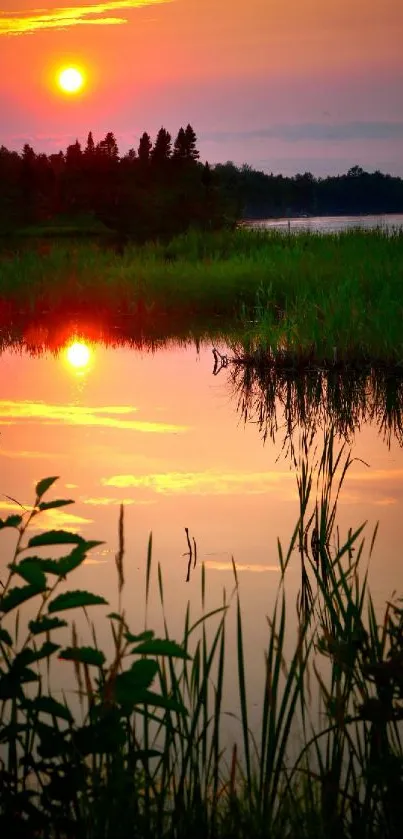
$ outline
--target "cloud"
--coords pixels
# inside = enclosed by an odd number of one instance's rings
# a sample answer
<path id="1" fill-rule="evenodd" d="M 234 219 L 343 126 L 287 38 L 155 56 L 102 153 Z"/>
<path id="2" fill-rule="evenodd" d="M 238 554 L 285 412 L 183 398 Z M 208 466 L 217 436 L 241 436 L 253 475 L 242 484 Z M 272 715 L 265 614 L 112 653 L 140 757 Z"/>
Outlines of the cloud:
<path id="1" fill-rule="evenodd" d="M 125 498 L 121 499 L 109 497 L 92 497 L 83 499 L 83 503 L 88 505 L 95 506 L 117 506 L 122 504 L 126 506 L 135 504 L 138 505 L 149 505 L 155 503 L 151 500 L 146 500 L 130 498 Z"/>
<path id="2" fill-rule="evenodd" d="M 34 33 L 48 29 L 63 29 L 80 25 L 119 25 L 127 23 L 127 17 L 105 16 L 108 12 L 118 12 L 125 9 L 129 10 L 146 6 L 170 2 L 170 0 L 110 0 L 110 2 L 105 2 L 66 7 L 60 7 L 52 9 L 36 9 L 18 12 L 10 16 L 4 12 L 0 12 L 0 35 L 11 35 L 15 36 Z"/>
<path id="3" fill-rule="evenodd" d="M 241 572 L 265 573 L 268 572 L 280 572 L 280 565 L 249 564 L 235 563 L 236 571 Z M 204 562 L 205 567 L 210 570 L 234 572 L 232 562 L 208 560 Z"/>
<path id="4" fill-rule="evenodd" d="M 366 122 L 352 121 L 344 123 L 312 123 L 278 124 L 247 131 L 220 131 L 201 134 L 199 139 L 222 143 L 226 143 L 236 140 L 248 141 L 257 140 L 268 140 L 273 139 L 291 143 L 296 143 L 302 141 L 337 141 L 341 142 L 353 140 L 403 140 L 403 122 L 387 121 Z"/>
<path id="5" fill-rule="evenodd" d="M 185 432 L 188 427 L 177 425 L 147 421 L 138 421 L 131 419 L 121 419 L 120 417 L 135 413 L 137 408 L 130 406 L 105 406 L 92 408 L 84 406 L 68 405 L 57 405 L 40 402 L 1 400 L 0 405 L 0 424 L 10 424 L 10 420 L 18 421 L 23 420 L 34 422 L 39 422 L 43 425 L 55 425 L 61 423 L 69 425 L 104 427 L 122 430 L 131 430 L 146 433 L 168 434 Z"/>
<path id="6" fill-rule="evenodd" d="M 48 459 L 54 459 L 55 455 L 49 452 L 30 450 L 12 450 L 0 449 L 0 456 L 12 459 L 41 459 L 39 460 Z M 66 457 L 66 455 L 58 452 L 57 454 L 57 458 Z"/>
<path id="7" fill-rule="evenodd" d="M 223 495 L 246 494 L 259 494 L 267 492 L 271 488 L 275 487 L 278 493 L 278 484 L 285 480 L 290 479 L 294 480 L 294 476 L 291 472 L 281 473 L 272 472 L 252 473 L 224 473 L 212 471 L 205 472 L 176 472 L 158 473 L 143 475 L 116 475 L 102 480 L 103 485 L 119 488 L 145 488 L 150 489 L 157 493 L 168 495 L 172 494 Z"/>
<path id="8" fill-rule="evenodd" d="M 53 509 L 43 512 L 34 518 L 30 524 L 30 530 L 59 529 L 63 529 L 74 532 L 81 529 L 82 526 L 92 524 L 93 520 L 75 514 L 69 513 L 61 509 Z M 23 506 L 11 501 L 6 501 L 0 500 L 0 510 L 5 512 L 9 515 L 14 514 L 24 515 L 32 511 L 33 507 L 31 505 Z"/>

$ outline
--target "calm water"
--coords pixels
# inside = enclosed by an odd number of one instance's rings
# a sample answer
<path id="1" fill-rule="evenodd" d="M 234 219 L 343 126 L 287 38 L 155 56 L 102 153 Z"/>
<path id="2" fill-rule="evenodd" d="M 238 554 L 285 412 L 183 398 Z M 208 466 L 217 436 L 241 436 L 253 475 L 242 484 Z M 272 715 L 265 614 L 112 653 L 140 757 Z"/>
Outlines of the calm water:
<path id="1" fill-rule="evenodd" d="M 296 232 L 308 231 L 328 233 L 339 232 L 343 230 L 358 228 L 367 229 L 374 229 L 379 228 L 386 231 L 403 228 L 403 214 L 389 214 L 385 215 L 347 216 L 296 218 L 286 218 L 261 220 L 246 223 L 253 228 L 274 229 Z"/>
<path id="2" fill-rule="evenodd" d="M 220 605 L 223 588 L 233 589 L 231 556 L 238 566 L 244 615 L 249 688 L 256 693 L 262 676 L 263 650 L 267 634 L 266 615 L 272 611 L 279 575 L 276 537 L 287 546 L 298 516 L 297 484 L 291 461 L 281 449 L 285 438 L 283 394 L 276 404 L 278 432 L 263 444 L 262 431 L 254 420 L 245 423 L 237 408 L 239 398 L 231 364 L 214 377 L 211 345 L 203 348 L 170 346 L 155 353 L 94 345 L 89 348 L 89 360 L 70 353 L 32 355 L 9 349 L 0 356 L 0 454 L 1 478 L 0 515 L 4 517 L 17 509 L 13 499 L 29 506 L 36 481 L 44 476 L 61 475 L 55 495 L 75 499 L 76 505 L 46 513 L 42 526 L 70 528 L 105 542 L 70 579 L 68 588 L 86 587 L 108 598 L 112 607 L 117 604 L 115 562 L 119 505 L 124 501 L 126 529 L 126 578 L 125 603 L 132 630 L 144 628 L 144 579 L 148 536 L 152 530 L 154 569 L 161 563 L 168 620 L 173 637 L 181 638 L 186 603 L 189 598 L 196 615 L 200 612 L 200 564 L 206 564 L 208 606 Z M 379 519 L 380 529 L 370 571 L 371 586 L 379 606 L 395 591 L 403 592 L 403 568 L 400 551 L 403 517 L 403 449 L 392 432 L 389 447 L 382 437 L 380 411 L 373 410 L 373 417 L 351 436 L 352 454 L 357 458 L 348 475 L 341 498 L 338 519 L 342 534 L 368 519 L 368 533 Z M 197 544 L 199 568 L 194 569 L 187 584 L 186 526 Z M 294 555 L 287 584 L 292 604 L 296 602 L 300 582 L 299 557 Z M 161 630 L 162 622 L 155 585 L 149 613 L 149 626 Z M 2 534 L 2 572 L 9 560 L 7 534 Z M 228 663 L 235 664 L 235 647 L 228 646 Z M 105 623 L 100 629 L 100 643 L 104 644 Z M 66 678 L 67 666 L 60 675 L 61 684 Z"/>

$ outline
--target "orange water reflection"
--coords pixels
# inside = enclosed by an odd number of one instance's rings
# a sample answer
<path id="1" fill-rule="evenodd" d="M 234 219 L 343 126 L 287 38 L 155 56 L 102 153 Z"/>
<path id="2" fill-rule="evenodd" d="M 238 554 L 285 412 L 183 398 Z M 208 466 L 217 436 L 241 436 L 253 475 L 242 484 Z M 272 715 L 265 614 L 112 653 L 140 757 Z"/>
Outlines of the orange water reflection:
<path id="1" fill-rule="evenodd" d="M 99 343 L 92 351 L 91 374 L 81 378 L 68 374 L 64 352 L 33 355 L 4 351 L 1 356 L 0 443 L 1 489 L 0 516 L 8 515 L 14 505 L 6 495 L 28 506 L 32 501 L 35 482 L 46 475 L 62 475 L 53 495 L 75 498 L 76 505 L 47 512 L 42 525 L 77 529 L 89 538 L 102 539 L 106 544 L 92 553 L 91 560 L 75 573 L 73 587 L 90 587 L 116 605 L 115 557 L 119 503 L 126 505 L 126 604 L 132 623 L 142 625 L 144 610 L 144 580 L 148 534 L 153 531 L 153 557 L 162 567 L 166 608 L 173 634 L 181 638 L 187 597 L 200 603 L 200 583 L 197 569 L 185 584 L 187 564 L 185 526 L 196 539 L 199 563 L 206 562 L 208 606 L 220 605 L 222 587 L 233 588 L 231 556 L 238 563 L 245 622 L 245 642 L 250 652 L 253 682 L 260 672 L 267 627 L 265 615 L 272 611 L 278 578 L 277 536 L 286 546 L 297 522 L 298 502 L 295 475 L 288 459 L 281 455 L 281 430 L 275 443 L 268 438 L 264 446 L 256 423 L 241 423 L 225 376 L 212 377 L 213 360 L 210 346 L 169 347 L 153 352 L 122 347 L 109 348 Z M 367 520 L 369 535 L 379 518 L 380 527 L 370 572 L 371 585 L 379 604 L 395 590 L 403 592 L 403 569 L 400 553 L 403 523 L 403 450 L 393 439 L 389 450 L 374 425 L 368 424 L 356 432 L 353 444 L 354 461 L 341 494 L 338 521 L 342 535 Z M 294 604 L 301 581 L 297 554 L 290 568 L 288 591 Z M 149 624 L 162 629 L 162 617 L 155 597 L 149 614 Z M 10 560 L 2 551 L 3 567 Z"/>

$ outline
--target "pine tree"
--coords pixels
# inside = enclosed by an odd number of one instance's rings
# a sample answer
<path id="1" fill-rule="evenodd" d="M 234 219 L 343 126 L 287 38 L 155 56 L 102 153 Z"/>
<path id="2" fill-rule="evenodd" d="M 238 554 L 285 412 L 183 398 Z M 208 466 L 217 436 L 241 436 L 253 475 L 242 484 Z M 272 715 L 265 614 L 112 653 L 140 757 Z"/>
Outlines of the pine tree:
<path id="1" fill-rule="evenodd" d="M 86 148 L 84 153 L 86 156 L 90 156 L 94 154 L 95 149 L 95 145 L 92 132 L 90 131 L 88 135 Z"/>
<path id="2" fill-rule="evenodd" d="M 148 164 L 152 148 L 152 144 L 151 139 L 148 133 L 144 132 L 140 139 L 139 143 L 138 152 L 138 158 L 141 164 Z"/>
<path id="3" fill-rule="evenodd" d="M 151 158 L 154 163 L 161 164 L 165 163 L 171 156 L 171 135 L 167 130 L 161 127 L 157 135 L 154 147 L 151 153 Z"/>
<path id="4" fill-rule="evenodd" d="M 177 136 L 174 143 L 173 155 L 173 159 L 178 161 L 182 161 L 186 160 L 187 154 L 187 144 L 185 131 L 182 126 L 178 132 Z"/>
<path id="5" fill-rule="evenodd" d="M 100 152 L 110 159 L 117 160 L 119 155 L 116 139 L 113 132 L 108 132 L 103 140 L 99 143 L 98 148 Z"/>
<path id="6" fill-rule="evenodd" d="M 190 124 L 188 124 L 185 130 L 185 139 L 186 159 L 189 161 L 193 161 L 195 162 L 199 159 L 200 155 L 196 145 L 197 139 L 195 132 Z"/>

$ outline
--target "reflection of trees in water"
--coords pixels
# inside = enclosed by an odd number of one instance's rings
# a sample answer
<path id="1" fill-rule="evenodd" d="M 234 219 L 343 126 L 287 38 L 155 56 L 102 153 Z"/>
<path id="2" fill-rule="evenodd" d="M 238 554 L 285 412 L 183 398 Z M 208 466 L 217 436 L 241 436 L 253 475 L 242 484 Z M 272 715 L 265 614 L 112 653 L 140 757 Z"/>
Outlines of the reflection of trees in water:
<path id="1" fill-rule="evenodd" d="M 388 446 L 394 437 L 403 447 L 403 371 L 377 367 L 353 368 L 311 368 L 300 371 L 277 362 L 268 363 L 267 357 L 261 362 L 252 359 L 248 355 L 236 352 L 233 357 L 222 356 L 215 351 L 215 374 L 226 368 L 230 388 L 238 410 L 245 422 L 256 423 L 264 441 L 269 437 L 274 440 L 280 432 L 290 444 L 298 428 L 312 432 L 320 431 L 331 425 L 336 436 L 349 441 L 364 422 L 375 425 Z"/>

